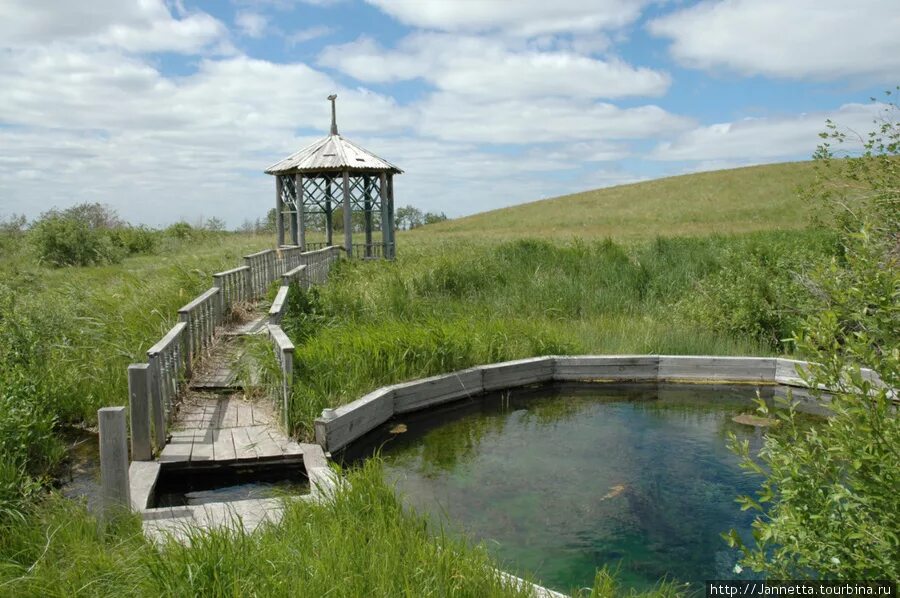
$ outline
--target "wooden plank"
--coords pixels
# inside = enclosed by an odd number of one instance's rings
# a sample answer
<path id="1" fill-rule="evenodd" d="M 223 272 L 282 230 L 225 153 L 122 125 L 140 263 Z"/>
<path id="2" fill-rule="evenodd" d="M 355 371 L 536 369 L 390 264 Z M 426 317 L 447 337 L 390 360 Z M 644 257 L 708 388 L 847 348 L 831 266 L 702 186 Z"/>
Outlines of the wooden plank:
<path id="1" fill-rule="evenodd" d="M 280 449 L 284 457 L 296 457 L 302 455 L 302 448 L 298 443 L 288 438 L 278 431 L 272 428 L 269 428 L 269 434 L 271 439 Z"/>
<path id="2" fill-rule="evenodd" d="M 315 421 L 316 437 L 318 443 L 330 451 L 336 451 L 391 418 L 394 413 L 394 402 L 395 392 L 392 387 L 384 387 L 366 395 L 357 400 L 333 410 L 330 417 L 320 417 Z"/>
<path id="3" fill-rule="evenodd" d="M 776 369 L 775 358 L 697 356 L 671 356 L 661 355 L 659 359 L 659 367 L 658 376 L 659 380 L 692 380 L 696 381 L 709 380 L 735 381 L 774 382 Z"/>
<path id="4" fill-rule="evenodd" d="M 183 332 L 187 325 L 185 322 L 178 322 L 168 331 L 164 337 L 150 348 L 147 352 L 149 356 L 155 356 L 167 349 L 172 343 L 176 341 Z"/>
<path id="5" fill-rule="evenodd" d="M 482 366 L 478 367 L 483 373 L 483 387 L 485 391 L 497 390 L 553 380 L 555 362 L 553 357 L 537 357 Z"/>
<path id="6" fill-rule="evenodd" d="M 243 427 L 244 426 L 249 426 L 254 424 L 253 419 L 253 410 L 251 405 L 245 401 L 237 402 L 237 426 Z"/>
<path id="7" fill-rule="evenodd" d="M 236 460 L 236 453 L 232 430 L 231 428 L 226 428 L 222 429 L 218 429 L 213 432 L 213 459 L 218 462 L 228 462 Z"/>
<path id="8" fill-rule="evenodd" d="M 658 374 L 659 357 L 655 355 L 623 355 L 621 356 L 558 356 L 554 358 L 554 380 L 563 381 L 592 380 L 619 380 L 656 381 Z"/>
<path id="9" fill-rule="evenodd" d="M 471 368 L 440 376 L 432 377 L 390 387 L 395 390 L 394 407 L 394 413 L 404 413 L 444 403 L 458 399 L 477 395 L 483 392 L 483 379 L 482 370 L 475 368 Z"/>
<path id="10" fill-rule="evenodd" d="M 255 443 L 251 439 L 247 427 L 244 426 L 233 429 L 233 435 L 235 447 L 236 459 L 241 460 L 251 460 L 259 458 L 255 447 Z"/>
<path id="11" fill-rule="evenodd" d="M 198 306 L 218 293 L 220 289 L 217 287 L 212 287 L 190 302 L 179 309 L 177 313 L 185 313 L 190 312 Z"/>
<path id="12" fill-rule="evenodd" d="M 159 461 L 162 463 L 177 463 L 190 461 L 195 436 L 201 433 L 194 429 L 171 430 L 171 438 L 160 453 Z"/>
<path id="13" fill-rule="evenodd" d="M 793 386 L 803 387 L 807 385 L 800 376 L 798 369 L 801 371 L 808 371 L 809 366 L 808 362 L 803 361 L 777 358 L 775 368 L 775 381 L 782 384 Z"/>
<path id="14" fill-rule="evenodd" d="M 283 453 L 279 446 L 273 441 L 269 435 L 269 426 L 252 426 L 246 428 L 250 442 L 253 446 L 259 459 L 265 459 L 281 457 Z"/>
<path id="15" fill-rule="evenodd" d="M 213 446 L 214 438 L 212 429 L 207 429 L 198 432 L 195 436 L 190 457 L 190 461 L 195 462 L 212 461 L 214 458 L 214 451 Z"/>

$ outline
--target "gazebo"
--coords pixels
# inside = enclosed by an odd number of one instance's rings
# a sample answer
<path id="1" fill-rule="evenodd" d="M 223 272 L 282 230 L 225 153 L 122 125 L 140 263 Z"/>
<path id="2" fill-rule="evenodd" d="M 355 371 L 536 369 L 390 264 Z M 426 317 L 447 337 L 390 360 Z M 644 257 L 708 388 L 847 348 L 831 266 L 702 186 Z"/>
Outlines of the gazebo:
<path id="1" fill-rule="evenodd" d="M 335 95 L 330 95 L 332 120 L 330 134 L 269 167 L 265 172 L 276 177 L 276 220 L 277 242 L 279 246 L 285 246 L 285 218 L 289 225 L 291 244 L 309 250 L 333 244 L 334 223 L 333 218 L 335 209 L 342 208 L 343 247 L 349 256 L 390 259 L 395 258 L 393 176 L 404 172 L 396 166 L 358 146 L 339 135 L 336 123 Z M 311 218 L 320 214 L 324 215 L 325 243 L 310 243 L 306 242 L 307 228 Z M 365 244 L 353 244 L 353 229 L 355 224 L 365 232 Z M 381 228 L 381 240 L 373 243 L 373 230 L 376 226 Z M 354 214 L 362 214 L 362 222 L 353 218 Z"/>

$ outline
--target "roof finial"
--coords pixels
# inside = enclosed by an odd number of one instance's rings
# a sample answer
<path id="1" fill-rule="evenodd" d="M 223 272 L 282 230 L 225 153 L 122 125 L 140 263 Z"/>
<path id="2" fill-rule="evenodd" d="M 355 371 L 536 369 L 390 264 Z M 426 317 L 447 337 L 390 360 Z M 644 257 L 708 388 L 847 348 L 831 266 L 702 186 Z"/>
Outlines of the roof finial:
<path id="1" fill-rule="evenodd" d="M 338 131 L 336 123 L 336 114 L 335 101 L 337 97 L 336 93 L 331 95 L 329 95 L 327 99 L 331 101 L 332 120 L 331 124 L 331 128 L 330 135 L 338 135 Z"/>

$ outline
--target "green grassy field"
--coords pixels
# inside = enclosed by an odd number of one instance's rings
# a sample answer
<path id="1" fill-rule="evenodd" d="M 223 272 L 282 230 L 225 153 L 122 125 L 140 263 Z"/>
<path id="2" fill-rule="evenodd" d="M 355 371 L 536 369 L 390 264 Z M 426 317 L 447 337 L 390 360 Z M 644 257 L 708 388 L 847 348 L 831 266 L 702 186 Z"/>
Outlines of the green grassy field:
<path id="1" fill-rule="evenodd" d="M 346 402 L 379 385 L 487 362 L 550 353 L 649 353 L 772 354 L 791 349 L 782 342 L 804 311 L 803 269 L 835 252 L 832 238 L 819 230 L 803 230 L 807 208 L 792 192 L 811 172 L 807 164 L 788 164 L 686 176 L 597 191 L 491 212 L 399 234 L 396 262 L 342 262 L 326 286 L 307 296 L 295 296 L 284 325 L 297 344 L 294 416 L 300 435 L 309 435 L 311 421 L 323 407 Z M 426 533 L 419 519 L 406 517 L 373 472 L 365 472 L 349 497 L 355 513 L 344 511 L 341 531 L 326 523 L 329 508 L 305 506 L 291 512 L 287 526 L 250 537 L 199 536 L 191 549 L 172 547 L 160 552 L 140 538 L 134 520 L 102 536 L 85 510 L 45 491 L 39 482 L 64 458 L 59 433 L 62 424 L 92 424 L 98 406 L 126 403 L 125 366 L 145 359 L 145 351 L 174 322 L 177 309 L 209 286 L 212 272 L 239 265 L 241 255 L 273 245 L 272 238 L 219 233 L 161 245 L 153 255 L 130 257 L 118 265 L 53 269 L 37 264 L 27 248 L 27 234 L 0 244 L 0 589 L 0 595 L 153 595 L 155 587 L 170 595 L 293 595 L 324 590 L 347 568 L 358 572 L 337 595 L 422 595 L 516 595 L 497 586 L 481 550 Z M 616 595 L 607 577 L 600 578 L 597 595 Z"/>
<path id="2" fill-rule="evenodd" d="M 657 236 L 690 236 L 804 228 L 807 224 L 809 207 L 797 198 L 797 188 L 810 182 L 814 176 L 812 161 L 749 167 L 679 176 L 577 193 L 481 213 L 436 224 L 411 233 L 408 240 L 400 236 L 400 243 L 428 237 L 442 239 L 475 237 L 502 240 L 526 236 L 557 239 L 609 237 L 618 240 L 648 239 Z"/>

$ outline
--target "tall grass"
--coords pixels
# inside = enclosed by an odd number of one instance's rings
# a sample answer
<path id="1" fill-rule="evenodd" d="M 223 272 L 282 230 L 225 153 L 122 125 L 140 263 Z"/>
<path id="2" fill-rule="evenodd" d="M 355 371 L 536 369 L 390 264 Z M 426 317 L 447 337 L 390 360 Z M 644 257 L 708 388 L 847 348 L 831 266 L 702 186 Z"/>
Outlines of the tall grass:
<path id="1" fill-rule="evenodd" d="M 461 242 L 409 247 L 395 263 L 344 262 L 332 274 L 329 284 L 306 295 L 292 297 L 283 326 L 297 345 L 292 419 L 304 435 L 311 436 L 311 422 L 322 408 L 348 402 L 379 386 L 485 363 L 549 354 L 604 353 L 723 354 L 757 355 L 778 352 L 800 310 L 790 311 L 804 291 L 794 281 L 807 260 L 830 252 L 830 238 L 815 231 L 664 239 L 623 246 L 610 240 L 560 243 L 529 239 L 492 244 Z"/>
<path id="2" fill-rule="evenodd" d="M 303 501 L 290 502 L 280 525 L 266 526 L 252 535 L 241 531 L 194 531 L 187 546 L 172 541 L 158 548 L 143 538 L 137 517 L 124 518 L 115 528 L 101 531 L 92 515 L 57 498 L 48 499 L 32 524 L 7 524 L 0 535 L 0 595 L 25 597 L 118 596 L 265 596 L 269 597 L 328 596 L 355 598 L 362 596 L 447 596 L 524 597 L 532 594 L 502 581 L 486 551 L 432 527 L 427 519 L 403 508 L 392 489 L 382 480 L 378 463 L 372 462 L 347 474 L 347 482 L 336 494 L 335 501 L 320 505 Z M 667 587 L 647 595 L 672 595 L 672 588 Z M 609 580 L 601 580 L 600 591 L 609 586 Z M 620 595 L 600 592 L 600 596 Z"/>

